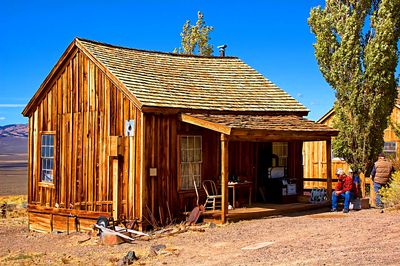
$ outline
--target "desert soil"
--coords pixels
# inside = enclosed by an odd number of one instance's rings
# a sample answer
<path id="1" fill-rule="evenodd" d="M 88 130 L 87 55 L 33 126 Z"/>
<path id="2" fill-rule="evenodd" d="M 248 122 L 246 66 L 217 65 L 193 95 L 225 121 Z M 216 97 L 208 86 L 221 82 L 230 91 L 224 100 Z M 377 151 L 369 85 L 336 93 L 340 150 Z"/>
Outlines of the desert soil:
<path id="1" fill-rule="evenodd" d="M 223 225 L 206 224 L 195 228 L 204 228 L 203 232 L 191 230 L 172 236 L 143 240 L 137 240 L 132 244 L 126 243 L 112 246 L 100 244 L 98 236 L 92 236 L 90 240 L 79 244 L 79 241 L 88 239 L 88 233 L 49 234 L 30 232 L 27 227 L 27 215 L 11 218 L 11 212 L 6 219 L 0 219 L 0 265 L 56 265 L 61 264 L 84 265 L 115 265 L 132 249 L 139 259 L 133 264 L 138 265 L 294 265 L 400 265 L 400 214 L 397 210 L 381 212 L 378 208 L 358 211 L 352 211 L 348 214 L 338 213 L 331 213 L 326 210 L 298 213 L 294 215 L 240 222 Z M 162 244 L 166 247 L 156 254 L 151 254 L 150 247 Z"/>

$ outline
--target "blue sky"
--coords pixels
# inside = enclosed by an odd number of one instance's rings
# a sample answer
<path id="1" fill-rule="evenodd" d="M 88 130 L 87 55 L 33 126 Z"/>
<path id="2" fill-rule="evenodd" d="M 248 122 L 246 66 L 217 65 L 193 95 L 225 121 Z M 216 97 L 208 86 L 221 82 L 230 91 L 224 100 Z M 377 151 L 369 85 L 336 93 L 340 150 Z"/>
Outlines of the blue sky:
<path id="1" fill-rule="evenodd" d="M 311 111 L 308 117 L 316 121 L 331 108 L 334 100 L 334 92 L 322 77 L 315 59 L 312 45 L 315 40 L 306 21 L 313 6 L 323 5 L 324 1 L 314 0 L 222 1 L 192 0 L 172 1 L 91 1 L 87 0 L 53 1 L 35 1 L 7 0 L 0 3 L 1 40 L 0 45 L 0 125 L 16 123 L 26 123 L 27 119 L 21 116 L 21 112 L 74 37 L 81 37 L 107 43 L 135 48 L 168 52 L 180 46 L 180 32 L 185 21 L 189 19 L 194 23 L 197 18 L 197 11 L 203 11 L 207 25 L 214 26 L 215 30 L 211 34 L 211 42 L 217 55 L 217 45 L 228 44 L 226 55 L 239 57 L 306 106 Z"/>

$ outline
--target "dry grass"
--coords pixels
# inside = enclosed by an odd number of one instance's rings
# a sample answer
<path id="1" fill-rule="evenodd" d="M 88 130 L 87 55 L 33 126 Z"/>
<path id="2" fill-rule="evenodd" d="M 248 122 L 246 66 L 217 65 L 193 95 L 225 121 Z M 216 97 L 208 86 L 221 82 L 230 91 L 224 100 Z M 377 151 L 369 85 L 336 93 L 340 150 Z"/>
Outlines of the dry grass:
<path id="1" fill-rule="evenodd" d="M 27 195 L 15 195 L 11 196 L 0 196 L 0 204 L 6 203 L 9 204 L 21 205 L 27 202 Z"/>
<path id="2" fill-rule="evenodd" d="M 5 205 L 6 211 L 6 216 L 9 218 L 14 218 L 23 217 L 27 216 L 27 212 L 26 208 L 27 202 L 27 196 L 25 195 L 17 195 L 13 196 L 0 196 L 0 206 L 1 206 Z"/>

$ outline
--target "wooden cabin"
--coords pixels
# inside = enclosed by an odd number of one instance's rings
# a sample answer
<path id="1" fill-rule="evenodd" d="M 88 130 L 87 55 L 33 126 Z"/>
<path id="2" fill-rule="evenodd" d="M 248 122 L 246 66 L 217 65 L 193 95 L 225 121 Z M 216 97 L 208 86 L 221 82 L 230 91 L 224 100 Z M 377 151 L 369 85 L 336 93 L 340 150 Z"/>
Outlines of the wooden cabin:
<path id="1" fill-rule="evenodd" d="M 168 217 L 178 217 L 180 213 L 191 210 L 197 203 L 195 184 L 199 189 L 200 203 L 204 202 L 205 194 L 201 187 L 202 181 L 211 179 L 217 184 L 222 196 L 221 220 L 225 223 L 228 211 L 228 204 L 233 204 L 228 192 L 228 179 L 234 179 L 251 184 L 250 198 L 253 202 L 262 201 L 285 202 L 296 201 L 296 195 L 302 194 L 303 182 L 303 170 L 302 147 L 304 141 L 325 141 L 329 151 L 331 136 L 337 135 L 337 131 L 329 127 L 303 118 L 309 112 L 306 108 L 255 70 L 236 57 L 207 57 L 139 50 L 115 46 L 88 40 L 76 38 L 68 47 L 23 111 L 24 116 L 29 117 L 29 168 L 28 197 L 29 229 L 47 231 L 72 229 L 74 218 L 78 217 L 81 228 L 89 228 L 99 216 L 110 216 L 116 219 L 137 220 L 143 227 L 154 219 L 161 221 Z M 291 194 L 282 192 L 282 182 L 272 182 L 269 167 L 283 167 L 283 177 L 292 184 Z M 237 203 L 248 196 L 238 197 Z"/>
<path id="2" fill-rule="evenodd" d="M 327 179 L 327 157 L 326 151 L 327 151 L 325 142 L 321 141 L 317 141 L 315 142 L 305 142 L 303 147 L 304 167 L 304 177 L 314 181 L 305 181 L 305 188 L 309 189 L 316 187 L 326 187 L 326 181 L 318 181 L 317 179 Z M 384 143 L 383 152 L 389 157 L 395 159 L 400 158 L 400 139 L 396 134 L 395 130 L 389 125 L 387 129 L 384 132 Z M 335 157 L 332 150 L 330 151 L 331 163 L 331 175 L 334 176 L 336 169 L 341 168 L 348 172 L 349 166 L 346 161 L 341 158 Z M 323 116 L 316 122 L 333 128 L 333 120 L 335 113 L 333 108 Z M 400 123 L 400 97 L 398 97 L 390 118 L 393 123 Z M 400 91 L 400 87 L 398 87 L 398 91 Z"/>

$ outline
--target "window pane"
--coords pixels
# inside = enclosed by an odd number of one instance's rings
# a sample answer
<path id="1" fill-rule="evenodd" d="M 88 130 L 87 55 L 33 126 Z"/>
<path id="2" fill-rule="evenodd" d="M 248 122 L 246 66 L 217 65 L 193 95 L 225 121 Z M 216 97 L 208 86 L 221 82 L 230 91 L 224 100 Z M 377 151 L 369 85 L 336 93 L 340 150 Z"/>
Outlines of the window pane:
<path id="1" fill-rule="evenodd" d="M 201 171 L 201 167 L 200 163 L 195 163 L 192 165 L 193 169 L 193 175 L 197 176 L 200 175 Z"/>
<path id="2" fill-rule="evenodd" d="M 182 150 L 181 153 L 181 162 L 187 162 L 187 151 L 186 150 Z"/>
<path id="3" fill-rule="evenodd" d="M 278 156 L 278 162 L 278 166 L 287 166 L 288 148 L 288 143 L 286 142 L 273 142 L 272 145 L 272 153 Z"/>
<path id="4" fill-rule="evenodd" d="M 192 150 L 188 150 L 188 159 L 187 157 L 188 162 L 193 162 L 194 160 L 194 153 L 193 155 L 194 151 Z"/>
<path id="5" fill-rule="evenodd" d="M 194 144 L 195 149 L 201 149 L 201 137 L 195 137 L 195 146 Z"/>
<path id="6" fill-rule="evenodd" d="M 181 150 L 186 150 L 187 148 L 187 138 L 185 137 L 181 137 Z"/>
<path id="7" fill-rule="evenodd" d="M 192 137 L 190 138 L 188 138 L 188 150 L 193 150 L 194 148 L 194 138 Z"/>
<path id="8" fill-rule="evenodd" d="M 184 176 L 188 176 L 189 174 L 188 168 L 188 164 L 182 164 L 181 167 L 181 175 Z"/>
<path id="9" fill-rule="evenodd" d="M 41 180 L 43 182 L 53 182 L 53 178 L 54 158 L 54 135 L 50 134 L 43 134 L 41 137 L 42 142 L 41 143 L 41 173 L 42 171 Z"/>
<path id="10" fill-rule="evenodd" d="M 201 151 L 200 149 L 196 149 L 195 151 L 194 149 L 194 162 L 198 162 L 202 161 L 201 155 Z"/>
<path id="11" fill-rule="evenodd" d="M 180 150 L 181 154 L 180 159 L 181 170 L 180 175 L 180 189 L 194 189 L 194 179 L 196 182 L 196 184 L 199 188 L 201 184 L 201 172 L 202 150 L 202 136 L 181 136 Z"/>

